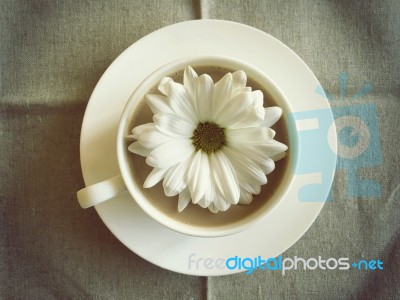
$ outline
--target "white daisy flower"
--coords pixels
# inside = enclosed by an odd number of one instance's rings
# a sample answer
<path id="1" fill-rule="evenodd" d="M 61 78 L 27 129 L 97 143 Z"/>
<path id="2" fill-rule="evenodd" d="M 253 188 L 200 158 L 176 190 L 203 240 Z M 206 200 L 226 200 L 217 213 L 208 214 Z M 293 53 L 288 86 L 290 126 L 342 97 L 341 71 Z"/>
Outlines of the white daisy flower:
<path id="1" fill-rule="evenodd" d="M 182 211 L 190 201 L 213 212 L 226 211 L 231 205 L 252 203 L 253 195 L 260 194 L 261 185 L 267 184 L 267 175 L 275 169 L 275 161 L 284 157 L 287 146 L 273 139 L 276 132 L 268 127 L 276 123 L 283 111 L 278 107 L 263 108 L 263 92 L 246 87 L 247 77 L 244 71 L 229 72 L 215 84 L 210 76 L 206 74 L 198 76 L 191 66 L 184 69 L 183 84 L 175 82 L 169 77 L 163 78 L 158 85 L 159 94 L 148 94 L 145 99 L 154 114 L 153 122 L 137 126 L 132 131 L 132 137 L 137 140 L 129 146 L 129 150 L 146 158 L 146 163 L 153 168 L 144 184 L 145 189 L 152 187 L 162 180 L 164 191 L 167 196 L 179 195 L 178 211 Z"/>

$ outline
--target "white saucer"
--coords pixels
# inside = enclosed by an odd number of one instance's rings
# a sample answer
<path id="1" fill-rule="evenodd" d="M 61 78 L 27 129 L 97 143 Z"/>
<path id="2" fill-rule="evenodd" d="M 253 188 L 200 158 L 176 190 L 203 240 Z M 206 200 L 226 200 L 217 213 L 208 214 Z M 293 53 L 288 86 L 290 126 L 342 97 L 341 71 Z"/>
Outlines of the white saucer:
<path id="1" fill-rule="evenodd" d="M 80 150 L 82 171 L 85 183 L 89 185 L 111 177 L 119 173 L 115 143 L 119 119 L 126 102 L 133 91 L 145 77 L 160 66 L 179 57 L 201 54 L 216 54 L 236 57 L 256 66 L 274 80 L 287 96 L 295 112 L 322 111 L 328 112 L 324 117 L 331 126 L 327 138 L 328 142 L 332 149 L 336 150 L 336 133 L 329 104 L 326 98 L 315 92 L 319 84 L 312 72 L 295 53 L 279 41 L 264 32 L 242 24 L 216 20 L 197 20 L 175 24 L 156 31 L 136 42 L 121 54 L 108 68 L 98 83 L 89 101 L 82 126 Z M 127 193 L 114 199 L 96 206 L 96 210 L 103 221 L 115 236 L 131 250 L 146 260 L 163 268 L 185 274 L 209 276 L 232 274 L 243 270 L 218 269 L 215 265 L 208 269 L 203 263 L 206 258 L 216 259 L 237 256 L 244 258 L 261 256 L 264 258 L 277 257 L 296 242 L 307 230 L 318 215 L 328 194 L 336 164 L 336 156 L 322 162 L 315 160 L 309 162 L 318 170 L 322 163 L 324 172 L 328 171 L 327 183 L 316 189 L 315 196 L 321 201 L 315 202 L 303 202 L 299 200 L 299 188 L 317 183 L 322 179 L 322 171 L 296 175 L 293 187 L 289 192 L 287 198 L 267 217 L 245 232 L 221 238 L 198 238 L 183 235 L 165 228 L 149 217 L 139 208 Z M 299 130 L 313 130 L 318 123 L 315 118 L 296 123 Z M 189 256 L 199 264 L 189 262 Z"/>

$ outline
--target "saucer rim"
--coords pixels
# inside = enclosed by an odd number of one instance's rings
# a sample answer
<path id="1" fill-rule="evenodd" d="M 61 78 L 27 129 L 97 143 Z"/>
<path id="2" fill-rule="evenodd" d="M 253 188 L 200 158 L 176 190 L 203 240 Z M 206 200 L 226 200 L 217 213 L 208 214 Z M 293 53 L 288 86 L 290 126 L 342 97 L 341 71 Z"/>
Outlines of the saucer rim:
<path id="1" fill-rule="evenodd" d="M 87 135 L 91 127 L 88 123 L 92 113 L 98 103 L 98 95 L 104 88 L 105 85 L 109 85 L 111 75 L 116 72 L 122 73 L 126 70 L 120 65 L 125 61 L 129 61 L 129 57 L 132 53 L 134 49 L 142 47 L 154 40 L 162 36 L 169 37 L 178 31 L 182 34 L 190 27 L 209 34 L 217 26 L 227 34 L 227 28 L 231 30 L 240 28 L 253 33 L 261 39 L 268 39 L 267 43 L 272 44 L 279 48 L 284 47 L 298 63 L 302 64 L 304 71 L 308 73 L 309 79 L 316 85 L 320 85 L 315 76 L 309 68 L 296 53 L 281 42 L 264 32 L 250 26 L 230 21 L 216 20 L 195 20 L 175 24 L 165 27 L 153 32 L 136 42 L 119 55 L 104 73 L 95 88 L 89 101 L 85 114 L 82 126 L 81 139 L 81 161 L 83 177 L 86 185 L 96 183 L 94 182 L 107 178 L 101 178 L 93 179 L 93 170 L 90 169 L 93 161 L 87 162 L 87 145 L 86 143 Z M 113 206 L 117 206 L 117 202 L 113 205 L 114 200 L 107 203 L 97 205 L 95 209 L 104 223 L 119 240 L 132 251 L 148 261 L 163 268 L 176 272 L 190 275 L 211 276 L 227 275 L 241 272 L 237 270 L 234 272 L 225 270 L 220 272 L 209 272 L 202 270 L 187 270 L 181 266 L 177 267 L 167 263 L 158 256 L 153 254 L 149 254 L 144 251 L 137 248 L 137 241 L 127 237 L 118 228 L 119 225 L 115 226 L 112 214 L 110 210 L 114 209 Z M 324 201 L 315 203 L 307 203 L 308 211 L 307 222 L 301 226 L 302 230 L 299 230 L 294 236 L 287 240 L 281 248 L 278 255 L 289 248 L 308 230 L 319 214 L 324 204 Z M 111 163 L 106 172 L 108 177 L 115 175 L 114 173 L 119 171 L 115 167 L 115 162 Z M 177 234 L 182 241 L 197 239 L 200 241 L 208 239 L 185 236 L 171 231 L 171 235 Z M 319 102 L 315 108 L 330 108 L 329 103 L 324 96 L 325 103 Z M 239 233 L 229 237 L 236 239 L 240 239 L 243 233 Z M 113 114 L 114 117 L 122 112 L 117 109 Z M 159 231 L 165 233 L 166 228 L 158 228 Z M 115 138 L 111 132 L 109 139 Z M 337 143 L 336 139 L 332 142 L 333 146 Z M 329 192 L 325 191 L 324 200 Z M 254 227 L 261 226 L 259 221 Z M 214 239 L 224 239 L 227 237 L 222 237 Z M 332 170 L 333 174 L 335 170 L 333 166 Z M 106 176 L 103 174 L 96 177 Z M 170 255 L 175 256 L 172 252 Z"/>

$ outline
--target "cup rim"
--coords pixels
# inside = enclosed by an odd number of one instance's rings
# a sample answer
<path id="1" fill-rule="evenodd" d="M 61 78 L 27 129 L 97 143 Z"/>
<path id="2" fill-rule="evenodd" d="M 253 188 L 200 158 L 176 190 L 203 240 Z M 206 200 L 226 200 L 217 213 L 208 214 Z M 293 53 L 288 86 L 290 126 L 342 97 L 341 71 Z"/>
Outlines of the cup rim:
<path id="1" fill-rule="evenodd" d="M 268 83 L 268 91 L 273 93 L 279 97 L 283 101 L 286 111 L 290 114 L 293 110 L 286 96 L 271 78 L 256 67 L 239 59 L 233 57 L 218 55 L 199 55 L 179 58 L 163 65 L 154 71 L 143 80 L 133 92 L 129 98 L 122 112 L 119 124 L 117 136 L 117 155 L 119 167 L 125 184 L 134 201 L 153 219 L 162 225 L 177 232 L 188 235 L 198 237 L 217 237 L 231 235 L 248 229 L 258 221 L 272 212 L 282 201 L 286 196 L 292 185 L 295 177 L 294 171 L 297 167 L 299 156 L 299 136 L 292 123 L 289 119 L 286 126 L 293 126 L 292 130 L 288 128 L 291 147 L 291 159 L 288 163 L 288 167 L 290 178 L 287 182 L 283 191 L 270 205 L 260 207 L 257 211 L 247 217 L 226 225 L 215 227 L 202 227 L 194 225 L 184 224 L 168 216 L 161 212 L 152 205 L 148 201 L 141 191 L 143 187 L 136 184 L 130 179 L 129 172 L 129 168 L 125 158 L 128 151 L 126 145 L 126 133 L 131 113 L 136 104 L 148 93 L 149 89 L 158 84 L 161 78 L 182 70 L 187 66 L 209 65 L 238 70 L 244 70 L 246 74 L 251 73 L 251 77 L 256 78 L 259 83 Z"/>

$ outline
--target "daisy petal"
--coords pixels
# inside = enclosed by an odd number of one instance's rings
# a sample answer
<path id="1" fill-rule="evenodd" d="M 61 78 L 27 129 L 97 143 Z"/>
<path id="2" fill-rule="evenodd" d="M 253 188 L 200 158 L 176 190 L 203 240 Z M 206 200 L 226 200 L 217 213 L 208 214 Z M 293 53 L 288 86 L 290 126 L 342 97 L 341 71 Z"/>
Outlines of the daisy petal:
<path id="1" fill-rule="evenodd" d="M 136 141 L 128 146 L 128 150 L 131 152 L 139 155 L 145 157 L 149 154 L 151 150 L 142 146 L 139 142 Z"/>
<path id="2" fill-rule="evenodd" d="M 243 93 L 250 93 L 252 92 L 252 88 L 250 87 L 240 87 L 242 88 L 237 88 L 232 90 L 231 97 L 232 98 L 238 94 Z"/>
<path id="3" fill-rule="evenodd" d="M 204 199 L 204 207 L 207 207 L 215 200 L 216 196 L 216 187 L 213 179 L 210 175 L 209 180 L 209 185 L 205 192 Z"/>
<path id="4" fill-rule="evenodd" d="M 240 93 L 232 98 L 222 109 L 215 119 L 216 123 L 226 128 L 240 120 L 245 112 L 252 106 L 253 101 L 251 93 Z"/>
<path id="5" fill-rule="evenodd" d="M 264 109 L 263 105 L 264 99 L 263 93 L 259 90 L 257 90 L 252 92 L 253 100 L 253 104 L 255 107 L 259 107 Z"/>
<path id="6" fill-rule="evenodd" d="M 188 66 L 189 67 L 186 67 L 184 71 L 183 84 L 186 89 L 191 97 L 193 99 L 194 99 L 196 91 L 195 84 L 195 79 L 199 77 L 192 67 Z"/>
<path id="7" fill-rule="evenodd" d="M 146 159 L 146 163 L 152 167 L 161 168 L 167 168 L 172 166 L 186 159 L 193 153 L 194 149 L 191 140 L 187 139 L 176 139 L 169 142 L 162 144 L 150 152 Z"/>
<path id="8" fill-rule="evenodd" d="M 232 75 L 233 84 L 232 87 L 234 89 L 246 87 L 247 80 L 247 76 L 245 72 L 240 70 L 235 72 Z"/>
<path id="9" fill-rule="evenodd" d="M 220 211 L 225 211 L 230 208 L 231 204 L 220 195 L 221 196 L 217 196 L 213 203 L 214 203 L 215 207 Z M 239 197 L 237 202 L 232 204 L 237 204 L 239 201 L 240 195 L 239 193 Z"/>
<path id="10" fill-rule="evenodd" d="M 216 207 L 213 202 L 208 206 L 208 208 L 212 213 L 216 213 L 220 211 L 216 208 Z"/>
<path id="11" fill-rule="evenodd" d="M 256 148 L 251 146 L 252 145 L 243 145 L 241 146 L 231 145 L 230 148 L 241 155 L 246 157 L 255 163 L 261 168 L 264 173 L 264 174 L 268 174 L 272 172 L 275 168 L 275 164 L 273 160 L 265 153 Z"/>
<path id="12" fill-rule="evenodd" d="M 153 168 L 153 169 L 147 177 L 143 185 L 144 188 L 151 188 L 163 179 L 165 175 L 168 170 L 168 168 L 161 169 L 159 168 Z"/>
<path id="13" fill-rule="evenodd" d="M 274 106 L 275 107 L 271 107 L 265 108 L 265 112 L 264 123 L 263 125 L 267 127 L 271 127 L 273 125 L 278 121 L 282 114 L 282 110 L 280 107 Z"/>
<path id="14" fill-rule="evenodd" d="M 147 123 L 145 124 L 144 124 L 137 126 L 132 129 L 132 133 L 131 137 L 138 139 L 139 137 L 143 132 L 144 131 L 155 128 L 155 124 L 153 123 Z"/>
<path id="15" fill-rule="evenodd" d="M 212 121 L 211 117 L 213 113 L 213 104 L 214 84 L 212 78 L 206 74 L 202 74 L 196 81 L 196 104 L 198 119 L 201 123 L 208 121 Z"/>
<path id="16" fill-rule="evenodd" d="M 189 158 L 182 162 L 170 168 L 167 172 L 163 181 L 164 193 L 168 196 L 175 196 L 181 192 L 185 189 L 187 185 L 185 180 L 186 172 L 192 161 L 193 157 L 191 155 Z"/>
<path id="17" fill-rule="evenodd" d="M 288 148 L 286 145 L 275 140 L 271 140 L 266 143 L 258 145 L 254 145 L 254 147 L 258 149 L 270 157 L 274 156 L 280 153 L 285 152 Z"/>
<path id="18" fill-rule="evenodd" d="M 212 176 L 218 190 L 221 194 L 223 199 L 233 204 L 237 204 L 239 200 L 240 194 L 240 190 L 237 176 L 234 168 L 228 159 L 222 151 L 218 151 L 220 152 L 213 153 L 209 156 L 210 158 L 211 176 Z"/>
<path id="19" fill-rule="evenodd" d="M 204 195 L 196 204 L 202 207 L 203 208 L 207 208 L 209 204 L 207 206 L 206 200 Z"/>
<path id="20" fill-rule="evenodd" d="M 169 142 L 171 142 L 174 138 L 161 132 L 156 128 L 152 128 L 154 129 L 149 129 L 142 132 L 138 139 L 138 142 L 144 147 L 150 149 L 154 149 L 160 145 Z"/>
<path id="21" fill-rule="evenodd" d="M 257 195 L 261 192 L 261 187 L 260 185 L 256 185 L 248 183 L 241 183 L 240 186 L 241 186 L 241 190 L 243 190 L 252 194 Z"/>
<path id="22" fill-rule="evenodd" d="M 273 159 L 269 158 L 265 160 L 264 161 L 262 167 L 263 172 L 268 175 L 269 174 L 275 169 L 275 164 Z"/>
<path id="23" fill-rule="evenodd" d="M 243 117 L 235 123 L 230 125 L 229 128 L 232 129 L 240 128 L 257 127 L 261 125 L 264 119 L 264 109 L 262 109 L 262 114 L 260 114 L 260 110 L 255 109 L 254 107 L 250 107 L 247 113 L 243 114 Z"/>
<path id="24" fill-rule="evenodd" d="M 275 161 L 278 161 L 282 159 L 287 156 L 286 152 L 282 152 L 271 156 L 270 158 Z"/>
<path id="25" fill-rule="evenodd" d="M 165 113 L 173 113 L 173 111 L 169 105 L 168 104 L 167 99 L 166 97 L 162 95 L 152 94 L 147 94 L 145 98 L 147 103 L 154 114 Z"/>
<path id="26" fill-rule="evenodd" d="M 192 123 L 174 114 L 158 114 L 153 116 L 153 120 L 158 130 L 170 136 L 177 137 L 185 137 L 190 138 L 193 134 L 194 129 L 195 131 L 196 126 Z"/>
<path id="27" fill-rule="evenodd" d="M 234 129 L 226 128 L 225 131 L 227 142 L 234 144 L 257 144 L 255 145 L 261 144 L 265 144 L 271 141 L 275 133 L 272 129 L 263 127 L 251 127 L 249 128 L 240 128 Z"/>
<path id="28" fill-rule="evenodd" d="M 265 108 L 263 107 L 264 97 L 262 92 L 258 90 L 252 92 L 253 100 L 253 106 L 258 118 L 262 120 L 262 122 L 265 118 Z"/>
<path id="29" fill-rule="evenodd" d="M 194 123 L 198 123 L 197 117 L 195 113 L 194 107 L 194 103 L 193 99 L 190 95 L 185 87 L 181 84 L 173 82 L 170 82 L 170 89 L 167 96 L 170 102 L 170 106 L 177 114 L 183 118 L 190 120 Z"/>
<path id="30" fill-rule="evenodd" d="M 212 177 L 213 176 L 209 176 L 208 188 L 205 191 L 204 195 L 198 203 L 197 201 L 197 204 L 204 208 L 207 208 L 217 197 L 217 193 L 215 183 Z"/>
<path id="31" fill-rule="evenodd" d="M 168 197 L 171 197 L 176 195 L 183 190 L 186 186 L 182 181 L 173 181 L 173 175 L 171 174 L 175 173 L 179 166 L 183 164 L 184 163 L 179 163 L 174 166 L 168 169 L 168 170 L 163 181 L 164 194 Z"/>
<path id="32" fill-rule="evenodd" d="M 223 107 L 224 107 L 231 97 L 232 89 L 232 73 L 228 73 L 222 77 L 216 84 L 215 82 L 213 100 L 214 107 L 213 111 L 214 115 L 217 115 Z"/>
<path id="33" fill-rule="evenodd" d="M 162 93 L 167 96 L 169 94 L 170 88 L 170 83 L 174 81 L 169 77 L 165 77 L 163 78 L 162 78 L 158 86 L 158 90 Z"/>
<path id="34" fill-rule="evenodd" d="M 188 189 L 189 188 L 185 188 L 179 195 L 178 204 L 178 212 L 182 212 L 187 206 L 189 203 L 191 199 L 190 197 L 190 193 Z"/>
<path id="35" fill-rule="evenodd" d="M 235 151 L 229 148 L 230 147 L 226 147 L 222 150 L 226 156 L 232 163 L 236 172 L 238 180 L 241 184 L 248 183 L 256 184 L 258 185 L 262 185 L 267 183 L 267 179 L 265 175 L 259 166 L 245 156 L 239 154 Z"/>
<path id="36" fill-rule="evenodd" d="M 240 200 L 239 198 L 239 203 L 242 204 L 246 205 L 251 204 L 251 203 L 253 199 L 253 195 L 245 190 L 241 189 Z"/>
<path id="37" fill-rule="evenodd" d="M 192 199 L 192 202 L 196 204 L 205 194 L 206 190 L 208 189 L 210 172 L 210 168 L 207 154 L 200 150 L 195 155 L 191 164 L 187 175 L 187 179 L 188 187 L 190 191 Z"/>

